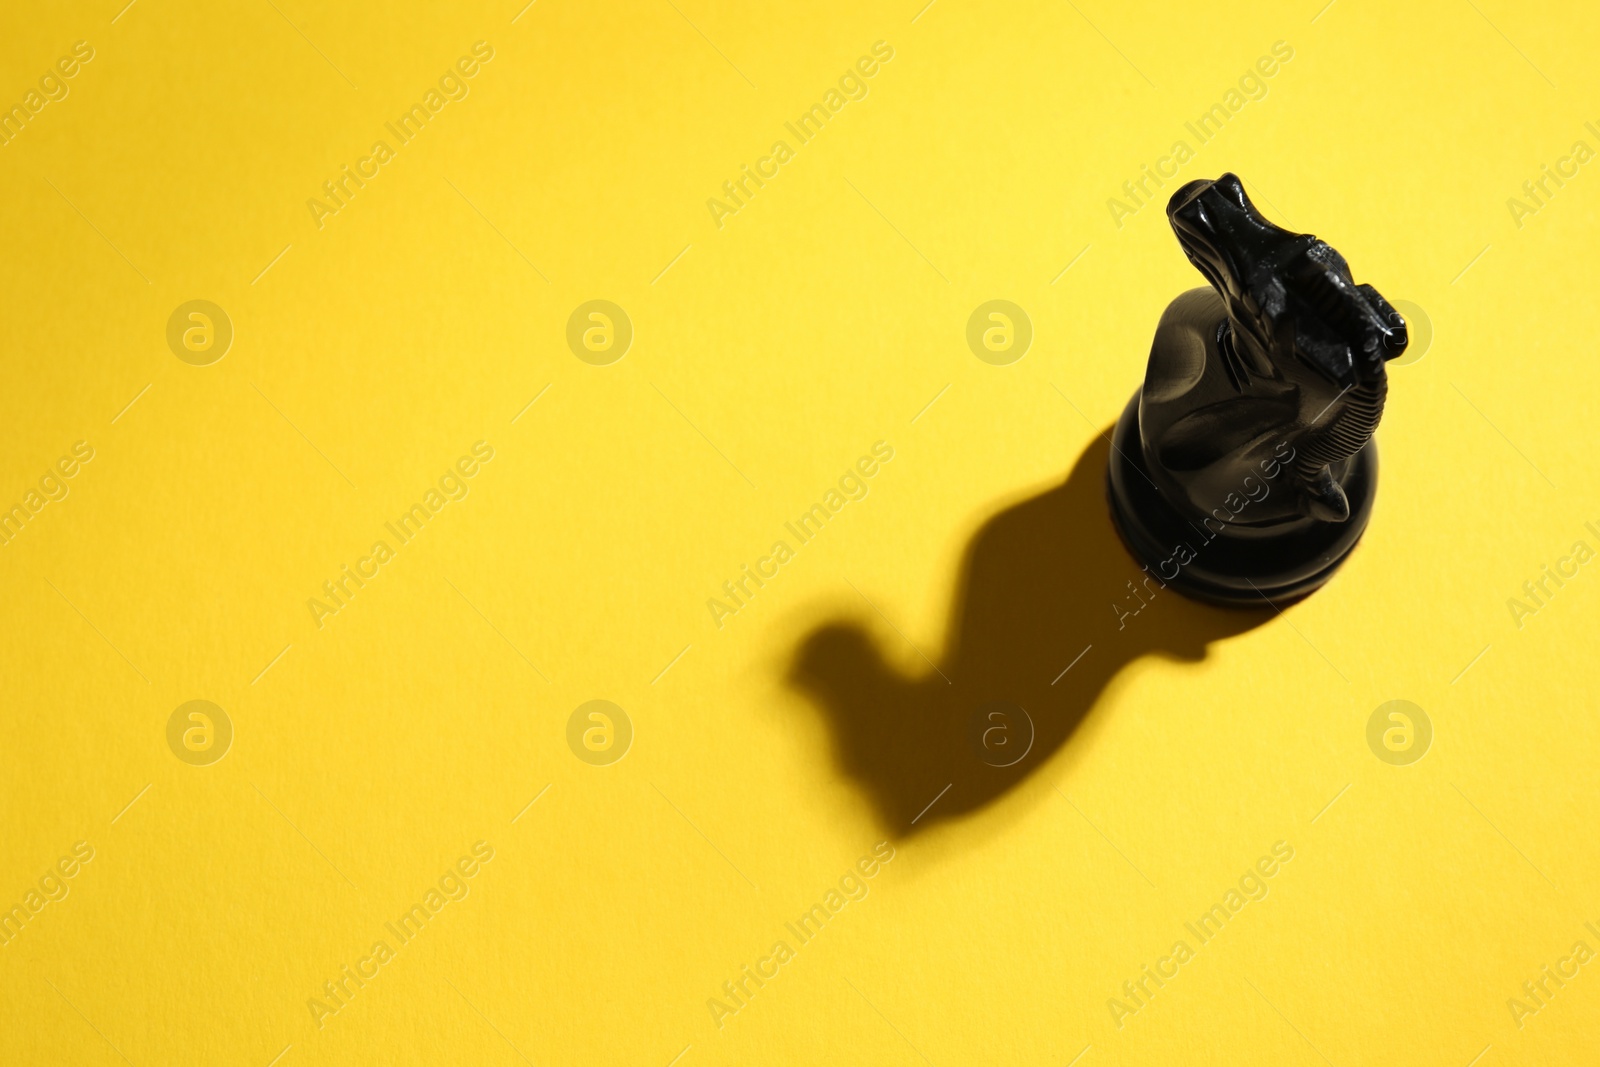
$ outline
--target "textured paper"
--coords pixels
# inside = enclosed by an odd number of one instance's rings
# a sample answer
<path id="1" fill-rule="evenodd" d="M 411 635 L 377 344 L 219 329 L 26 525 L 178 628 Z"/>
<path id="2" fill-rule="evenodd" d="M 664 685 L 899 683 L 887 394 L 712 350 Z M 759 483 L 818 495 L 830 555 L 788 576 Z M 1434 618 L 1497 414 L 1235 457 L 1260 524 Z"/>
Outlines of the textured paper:
<path id="1" fill-rule="evenodd" d="M 1575 1064 L 1589 1058 L 1600 996 L 1594 647 L 1600 563 L 1576 561 L 1575 542 L 1600 549 L 1593 308 L 1600 176 L 1594 9 L 1578 4 L 968 4 L 505 3 L 349 5 L 110 0 L 0 16 L 0 102 L 24 108 L 0 154 L 4 217 L 0 504 L 27 512 L 1 551 L 1 905 L 25 909 L 0 952 L 1 1059 L 19 1063 L 440 1064 Z M 1179 183 L 1236 170 L 1268 218 L 1322 236 L 1432 337 L 1392 373 L 1375 515 L 1360 548 L 1326 589 L 1284 611 L 1222 621 L 1161 591 L 1120 629 L 1116 596 L 1143 574 L 1111 545 L 1098 486 L 1104 432 L 1138 385 L 1161 309 L 1198 284 L 1163 217 Z M 870 716 L 904 701 L 1030 702 L 1040 741 L 1010 773 L 971 758 L 908 833 L 894 833 L 839 756 L 841 731 L 789 677 L 798 649 L 830 623 L 855 636 L 848 732 L 869 775 L 933 743 L 913 718 L 875 744 Z M 1395 699 L 1422 708 L 1433 735 L 1422 759 L 1397 766 L 1368 747 L 1368 719 Z M 1033 335 L 1022 359 L 978 359 L 968 319 L 993 299 L 1022 308 Z M 787 529 L 816 503 L 830 516 L 807 541 Z M 1102 589 L 1064 612 L 1060 576 Z M 1228 918 L 1204 941 L 1189 929 L 1217 904 Z"/>

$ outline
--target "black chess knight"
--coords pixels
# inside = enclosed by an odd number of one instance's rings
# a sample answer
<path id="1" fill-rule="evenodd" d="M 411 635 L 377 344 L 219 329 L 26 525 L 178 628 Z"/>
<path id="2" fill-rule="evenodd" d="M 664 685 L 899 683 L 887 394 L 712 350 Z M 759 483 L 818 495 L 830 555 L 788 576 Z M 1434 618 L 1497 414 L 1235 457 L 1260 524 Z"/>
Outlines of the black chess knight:
<path id="1" fill-rule="evenodd" d="M 1405 321 L 1371 285 L 1356 285 L 1342 256 L 1321 239 L 1281 229 L 1258 213 L 1235 174 L 1185 184 L 1169 201 L 1167 216 L 1187 257 L 1211 285 L 1173 299 L 1157 326 L 1144 384 L 1125 409 L 1114 432 L 1108 487 L 1113 516 L 1125 543 L 1159 581 L 1198 599 L 1241 606 L 1288 602 L 1323 585 L 1353 548 L 1368 522 L 1376 488 L 1377 458 L 1373 438 L 1388 391 L 1385 362 L 1401 354 L 1408 342 Z"/>

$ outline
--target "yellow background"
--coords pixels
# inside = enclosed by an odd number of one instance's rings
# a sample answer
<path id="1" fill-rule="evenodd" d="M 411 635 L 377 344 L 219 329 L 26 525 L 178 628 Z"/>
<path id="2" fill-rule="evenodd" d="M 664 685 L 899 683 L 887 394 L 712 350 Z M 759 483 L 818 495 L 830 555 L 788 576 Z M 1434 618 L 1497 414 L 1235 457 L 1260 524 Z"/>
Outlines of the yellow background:
<path id="1" fill-rule="evenodd" d="M 1593 962 L 1519 1028 L 1506 1003 L 1599 923 L 1594 649 L 1600 570 L 1589 565 L 1519 630 L 1506 603 L 1600 521 L 1593 344 L 1600 164 L 1590 163 L 1520 228 L 1505 203 L 1600 122 L 1593 5 L 1294 3 L 933 2 L 746 5 L 717 0 L 328 7 L 292 0 L 113 0 L 7 11 L 0 34 L 0 102 L 16 103 L 78 39 L 96 54 L 1 153 L 0 504 L 12 505 L 79 439 L 96 455 L 0 554 L 3 589 L 0 900 L 9 909 L 80 839 L 96 856 L 0 953 L 0 1026 L 6 1063 L 901 1063 L 1577 1063 L 1593 1055 L 1600 977 Z M 1270 218 L 1330 240 L 1361 280 L 1426 310 L 1435 338 L 1421 361 L 1392 369 L 1377 510 L 1362 545 L 1329 586 L 1286 611 L 1223 624 L 1168 592 L 1128 627 L 1147 643 L 1227 625 L 1204 657 L 1142 653 L 1108 674 L 1078 730 L 1038 749 L 992 799 L 894 833 L 835 756 L 835 726 L 788 673 L 807 636 L 832 620 L 860 625 L 903 679 L 949 667 L 964 557 L 985 522 L 1060 483 L 1137 388 L 1160 310 L 1201 279 L 1180 255 L 1158 200 L 1117 227 L 1105 206 L 1280 39 L 1295 53 L 1176 180 L 1240 172 Z M 306 604 L 479 439 L 496 457 L 341 611 L 318 628 Z M 895 53 L 831 123 L 720 229 L 705 204 L 880 39 Z M 717 628 L 706 605 L 880 439 L 896 456 L 744 609 Z M 1116 1025 L 1107 1004 L 1280 839 L 1296 856 L 1142 1011 Z M 480 39 L 495 58 L 320 230 L 306 204 Z M 307 1004 L 480 839 L 496 856 L 347 1006 L 318 1026 Z M 715 1023 L 706 1003 L 886 836 L 896 858 L 737 1014 Z M 1381 763 L 1364 739 L 1369 714 L 1390 699 L 1414 700 L 1432 718 L 1432 750 L 1410 767 Z M 567 316 L 594 297 L 619 303 L 636 329 L 625 359 L 597 368 L 567 349 Z M 1036 333 L 1024 359 L 996 368 L 967 350 L 967 316 L 994 297 L 1023 306 Z M 566 746 L 568 715 L 593 698 L 624 707 L 636 734 L 620 763 L 586 766 Z M 236 337 L 219 363 L 191 367 L 166 346 L 167 317 L 192 298 L 224 307 Z M 166 746 L 167 718 L 192 698 L 223 707 L 236 733 L 220 763 L 189 767 Z M 1115 662 L 1115 613 L 1098 599 L 1081 609 L 1106 636 L 1054 691 Z M 1011 568 L 1079 566 L 1068 530 Z M 1024 629 L 1060 609 L 1021 595 L 994 615 Z M 1139 572 L 1128 557 L 1081 556 L 1116 585 Z M 1051 660 L 1035 690 L 1080 651 L 1043 629 Z M 1073 522 L 1105 532 L 1097 488 Z"/>

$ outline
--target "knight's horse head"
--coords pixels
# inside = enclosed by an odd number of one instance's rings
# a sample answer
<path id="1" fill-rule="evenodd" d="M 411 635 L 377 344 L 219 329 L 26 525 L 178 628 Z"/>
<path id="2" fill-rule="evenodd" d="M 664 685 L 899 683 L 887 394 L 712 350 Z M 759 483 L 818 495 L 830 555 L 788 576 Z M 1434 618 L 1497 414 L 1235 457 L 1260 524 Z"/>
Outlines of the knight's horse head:
<path id="1" fill-rule="evenodd" d="M 1290 233 L 1265 219 L 1249 199 L 1238 177 L 1228 172 L 1217 179 L 1188 182 L 1170 199 L 1167 216 L 1186 255 L 1224 300 L 1231 329 L 1231 343 L 1248 375 L 1240 388 L 1248 394 L 1252 378 L 1294 387 L 1297 398 L 1295 423 L 1282 429 L 1295 443 L 1300 474 L 1311 512 L 1322 519 L 1341 520 L 1349 514 L 1343 494 L 1327 470 L 1363 446 L 1376 428 L 1386 390 L 1385 362 L 1403 353 L 1408 340 L 1405 321 L 1372 286 L 1354 283 L 1345 259 L 1314 235 Z"/>

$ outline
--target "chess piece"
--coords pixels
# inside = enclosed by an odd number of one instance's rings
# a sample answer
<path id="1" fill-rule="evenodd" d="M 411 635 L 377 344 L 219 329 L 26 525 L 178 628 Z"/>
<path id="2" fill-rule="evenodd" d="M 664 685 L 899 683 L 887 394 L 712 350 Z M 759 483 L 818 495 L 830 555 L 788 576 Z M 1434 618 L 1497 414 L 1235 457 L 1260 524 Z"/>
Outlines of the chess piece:
<path id="1" fill-rule="evenodd" d="M 1368 522 L 1376 487 L 1377 457 L 1372 435 L 1381 417 L 1387 389 L 1386 361 L 1401 354 L 1407 343 L 1406 322 L 1372 286 L 1354 284 L 1344 257 L 1313 235 L 1288 232 L 1263 218 L 1232 173 L 1186 184 L 1169 200 L 1168 218 L 1187 257 L 1211 285 L 1173 299 L 1157 326 L 1145 380 L 1116 423 L 1107 480 L 1112 513 L 1125 544 L 1157 580 L 1195 598 L 1227 605 L 1282 604 L 1322 586 L 1352 550 Z"/>

